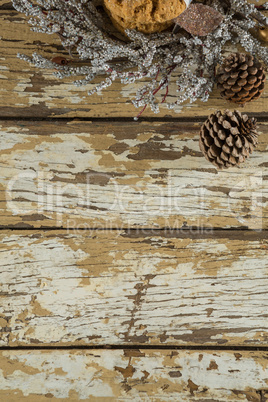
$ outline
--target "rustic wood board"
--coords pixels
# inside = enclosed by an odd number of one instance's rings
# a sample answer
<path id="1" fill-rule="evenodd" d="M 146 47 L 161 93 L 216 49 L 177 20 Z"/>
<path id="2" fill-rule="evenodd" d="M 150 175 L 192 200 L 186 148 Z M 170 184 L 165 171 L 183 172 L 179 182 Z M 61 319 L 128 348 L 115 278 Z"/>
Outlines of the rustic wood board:
<path id="1" fill-rule="evenodd" d="M 17 58 L 17 53 L 23 53 L 29 56 L 36 52 L 50 58 L 60 55 L 66 56 L 58 37 L 45 34 L 39 34 L 31 31 L 25 16 L 13 10 L 0 10 L 0 34 L 1 38 L 0 59 L 0 77 L 1 81 L 0 92 L 0 110 L 1 116 L 18 117 L 22 116 L 59 117 L 135 117 L 140 111 L 134 107 L 131 102 L 140 84 L 130 85 L 126 87 L 117 82 L 99 95 L 88 96 L 86 92 L 94 86 L 90 84 L 86 87 L 77 87 L 72 84 L 72 79 L 59 80 L 54 76 L 53 71 L 39 69 Z M 156 115 L 148 109 L 144 114 L 144 117 L 162 117 L 166 116 L 179 117 L 191 117 L 206 116 L 217 109 L 234 108 L 233 104 L 228 103 L 220 98 L 219 91 L 215 89 L 208 103 L 198 102 L 193 104 L 187 103 L 184 107 L 178 106 L 176 110 L 172 111 L 163 106 L 160 113 Z M 244 110 L 258 115 L 267 113 L 267 100 L 268 94 L 267 89 L 262 97 L 251 105 L 246 106 Z M 170 99 L 176 95 L 176 73 L 170 86 Z"/>
<path id="2" fill-rule="evenodd" d="M 264 233 L 237 231 L 214 231 L 199 238 L 199 234 L 158 234 L 153 231 L 80 231 L 53 231 L 1 231 L 0 244 L 2 266 L 0 276 L 1 289 L 0 324 L 2 328 L 0 346 L 35 345 L 120 345 L 124 344 L 179 345 L 214 345 L 267 346 L 268 336 L 268 322 L 267 318 L 268 302 L 267 288 L 268 282 L 267 237 Z"/>
<path id="3" fill-rule="evenodd" d="M 1 385 L 0 396 L 1 400 L 11 402 L 15 401 L 42 402 L 49 400 L 56 401 L 73 401 L 84 400 L 92 402 L 97 401 L 181 401 L 189 402 L 194 401 L 203 402 L 214 401 L 218 402 L 237 401 L 263 402 L 262 395 L 268 383 L 268 352 L 246 352 L 155 350 L 135 350 L 87 350 L 83 351 L 57 350 L 4 351 L 0 352 L 0 381 Z"/>
<path id="4" fill-rule="evenodd" d="M 198 145 L 198 133 L 201 122 L 212 111 L 234 106 L 221 100 L 216 89 L 208 103 L 188 104 L 172 112 L 164 106 L 158 116 L 146 110 L 144 117 L 171 117 L 177 121 L 148 123 L 66 120 L 76 118 L 134 117 L 139 111 L 130 103 L 138 86 L 124 87 L 117 83 L 98 96 L 88 96 L 85 88 L 77 88 L 68 80 L 57 80 L 51 71 L 40 70 L 16 58 L 17 51 L 29 55 L 36 51 L 50 58 L 56 55 L 66 55 L 57 37 L 32 33 L 25 17 L 13 10 L 9 0 L 0 0 L 0 138 L 0 299 L 0 401 L 64 401 L 188 401 L 210 402 L 241 401 L 265 402 L 268 398 L 268 351 L 253 351 L 253 347 L 267 348 L 268 268 L 267 255 L 268 243 L 264 229 L 268 228 L 267 205 L 267 123 L 260 124 L 260 143 L 255 153 L 243 168 L 219 172 L 202 157 Z M 267 87 L 263 97 L 243 110 L 253 115 L 267 117 Z M 53 121 L 3 121 L 3 117 L 11 118 L 58 118 Z M 197 348 L 201 350 L 175 350 L 179 346 Z M 175 94 L 175 75 L 170 93 Z M 199 123 L 184 123 L 194 117 Z M 235 351 L 219 350 L 238 346 Z M 204 350 L 208 346 L 218 350 Z M 138 345 L 148 350 L 137 349 Z"/>
<path id="5" fill-rule="evenodd" d="M 243 167 L 219 171 L 205 159 L 199 149 L 199 137 L 200 123 L 156 122 L 152 123 L 118 122 L 88 122 L 87 121 L 54 122 L 0 121 L 0 162 L 1 166 L 0 189 L 0 226 L 25 228 L 36 227 L 122 228 L 131 227 L 162 228 L 203 227 L 264 229 L 268 227 L 267 203 L 268 199 L 267 173 L 268 123 L 260 123 L 260 135 L 258 148 Z"/>
<path id="6" fill-rule="evenodd" d="M 6 10 L 13 9 L 14 9 L 11 1 L 5 0 L 0 0 L 0 9 Z"/>

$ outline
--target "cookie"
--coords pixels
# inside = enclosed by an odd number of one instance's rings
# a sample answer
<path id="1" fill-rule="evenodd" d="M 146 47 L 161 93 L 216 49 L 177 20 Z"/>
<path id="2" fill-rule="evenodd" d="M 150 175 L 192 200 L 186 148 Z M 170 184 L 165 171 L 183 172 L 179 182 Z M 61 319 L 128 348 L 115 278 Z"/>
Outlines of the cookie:
<path id="1" fill-rule="evenodd" d="M 186 8 L 186 4 L 184 0 L 104 0 L 104 4 L 111 19 L 116 28 L 123 32 L 127 29 L 135 29 L 144 33 L 150 33 L 159 32 L 167 28 L 173 24 L 172 20 L 183 12 Z"/>

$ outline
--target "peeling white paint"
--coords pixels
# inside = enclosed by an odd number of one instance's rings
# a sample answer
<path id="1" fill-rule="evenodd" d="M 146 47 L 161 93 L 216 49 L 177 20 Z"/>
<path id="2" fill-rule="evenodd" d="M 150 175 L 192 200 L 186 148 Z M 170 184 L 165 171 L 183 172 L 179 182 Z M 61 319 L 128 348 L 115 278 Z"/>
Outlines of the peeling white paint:
<path id="1" fill-rule="evenodd" d="M 265 153 L 256 151 L 254 164 L 245 164 L 242 170 L 232 169 L 227 172 L 199 172 L 200 158 L 188 154 L 177 160 L 132 160 L 131 156 L 136 154 L 138 147 L 144 143 L 133 139 L 127 139 L 123 141 L 129 148 L 117 155 L 108 149 L 118 141 L 108 131 L 99 141 L 105 140 L 107 148 L 96 148 L 96 143 L 91 144 L 91 139 L 94 133 L 89 125 L 91 133 L 55 134 L 48 138 L 22 134 L 27 128 L 23 127 L 20 134 L 1 132 L 2 139 L 1 146 L 11 151 L 0 156 L 4 163 L 0 183 L 5 188 L 9 189 L 9 202 L 4 206 L 13 215 L 45 214 L 48 218 L 47 222 L 54 225 L 56 219 L 59 226 L 77 226 L 81 219 L 90 227 L 97 225 L 121 225 L 150 226 L 154 225 L 180 227 L 185 220 L 188 225 L 209 226 L 209 221 L 214 226 L 245 225 L 252 229 L 266 226 L 264 214 L 267 204 L 265 180 L 262 179 L 267 169 L 263 167 L 256 171 L 256 166 L 263 166 Z M 190 138 L 180 139 L 178 137 L 163 139 L 163 147 L 164 151 L 190 149 L 192 153 L 198 154 L 198 141 Z M 105 185 L 90 182 L 92 178 L 104 178 Z M 243 193 L 237 190 L 243 185 Z M 31 147 L 32 141 L 36 141 L 35 146 Z M 151 132 L 151 138 L 158 134 Z M 165 175 L 161 174 L 162 169 L 166 171 Z M 105 163 L 105 158 L 109 158 L 109 162 Z M 19 149 L 16 144 L 22 144 Z M 28 148 L 22 145 L 29 144 Z"/>
<path id="2" fill-rule="evenodd" d="M 105 398 L 112 400 L 145 402 L 153 400 L 170 401 L 195 401 L 204 402 L 208 400 L 230 401 L 239 400 L 245 401 L 259 390 L 267 387 L 267 362 L 263 353 L 241 352 L 237 360 L 234 352 L 175 351 L 140 351 L 140 356 L 127 358 L 121 350 L 75 351 L 56 351 L 51 352 L 39 351 L 3 351 L 0 356 L 0 362 L 3 355 L 16 370 L 16 364 L 20 369 L 6 376 L 0 372 L 1 389 L 11 391 L 16 390 L 22 392 L 23 396 L 29 397 L 49 395 L 55 398 L 69 399 L 72 392 L 81 400 L 87 400 L 92 397 Z M 129 364 L 133 368 L 133 372 L 124 378 L 119 369 L 125 370 Z M 142 380 L 147 372 L 146 381 Z M 190 389 L 189 380 L 194 388 Z M 27 369 L 31 369 L 33 373 L 28 373 Z M 127 393 L 125 385 L 129 386 Z"/>
<path id="3" fill-rule="evenodd" d="M 2 298 L 0 313 L 11 318 L 8 324 L 16 341 L 24 343 L 36 338 L 40 343 L 89 341 L 94 344 L 119 344 L 137 336 L 148 337 L 147 343 L 156 341 L 164 332 L 167 337 L 166 343 L 174 343 L 173 335 L 179 345 L 199 341 L 199 330 L 206 332 L 206 343 L 217 342 L 218 336 L 232 343 L 240 342 L 259 344 L 265 336 L 267 321 L 266 313 L 268 304 L 267 287 L 268 268 L 265 251 L 258 242 L 251 241 L 245 242 L 237 240 L 235 244 L 226 240 L 206 239 L 188 241 L 168 238 L 168 243 L 159 241 L 159 249 L 151 248 L 148 241 L 132 241 L 120 237 L 120 233 L 95 234 L 91 240 L 89 236 L 72 233 L 59 237 L 51 232 L 52 236 L 33 237 L 14 233 L 3 237 L 1 256 L 4 262 L 0 276 L 3 291 L 10 296 Z M 3 332 L 1 344 L 5 345 L 8 340 L 7 333 Z"/>

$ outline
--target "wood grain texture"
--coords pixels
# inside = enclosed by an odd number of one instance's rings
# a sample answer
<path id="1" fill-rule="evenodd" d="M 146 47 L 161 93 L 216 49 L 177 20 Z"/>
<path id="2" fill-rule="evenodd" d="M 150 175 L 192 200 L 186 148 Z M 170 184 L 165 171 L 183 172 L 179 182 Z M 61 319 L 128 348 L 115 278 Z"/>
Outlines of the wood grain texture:
<path id="1" fill-rule="evenodd" d="M 49 400 L 56 401 L 76 401 L 84 400 L 92 402 L 96 401 L 142 401 L 146 402 L 157 401 L 213 402 L 240 401 L 262 402 L 261 396 L 268 383 L 268 352 L 241 352 L 154 350 L 136 350 L 48 351 L 1 351 L 0 356 L 0 400 L 11 402 L 15 401 L 42 402 Z"/>
<path id="2" fill-rule="evenodd" d="M 52 117 L 133 117 L 137 115 L 139 110 L 135 109 L 131 102 L 140 84 L 130 85 L 126 87 L 117 82 L 99 95 L 88 96 L 87 91 L 91 89 L 93 85 L 79 88 L 72 84 L 72 79 L 58 80 L 54 75 L 53 71 L 39 69 L 29 65 L 25 62 L 17 59 L 17 52 L 31 56 L 35 51 L 49 58 L 59 55 L 66 56 L 59 39 L 56 35 L 38 34 L 31 31 L 25 16 L 13 10 L 0 10 L 0 35 L 1 39 L 0 58 L 0 77 L 1 81 L 0 92 L 0 112 L 2 116 L 17 117 L 25 116 Z M 182 110 L 180 105 L 173 111 L 168 110 L 165 105 L 157 117 L 171 116 L 180 117 L 189 117 L 206 116 L 217 109 L 233 108 L 235 106 L 221 99 L 218 91 L 215 89 L 208 103 L 198 102 L 193 104 L 187 103 Z M 268 94 L 267 89 L 262 97 L 253 104 L 246 106 L 244 111 L 264 115 L 267 111 L 267 100 Z M 174 101 L 176 94 L 176 73 L 170 86 L 170 100 Z M 145 110 L 144 117 L 155 116 L 151 111 Z"/>
<path id="3" fill-rule="evenodd" d="M 0 321 L 1 331 L 0 346 L 33 345 L 119 345 L 123 344 L 180 345 L 217 345 L 266 346 L 268 339 L 268 323 L 267 319 L 268 299 L 267 292 L 268 280 L 267 239 L 265 233 L 233 231 L 217 231 L 205 234 L 201 240 L 198 234 L 183 233 L 160 235 L 154 232 L 94 231 L 69 232 L 63 231 L 2 231 L 0 238 L 1 271 L 0 275 L 1 291 Z"/>
<path id="4" fill-rule="evenodd" d="M 205 159 L 199 149 L 199 137 L 200 123 L 182 123 L 86 122 L 80 120 L 67 122 L 52 122 L 0 121 L 0 145 L 0 222 L 1 226 L 24 227 L 39 227 L 120 228 L 135 227 L 158 228 L 203 227 L 264 229 L 268 227 L 268 200 L 267 173 L 268 123 L 260 124 L 260 135 L 258 148 L 247 162 L 242 167 L 219 171 Z"/>
<path id="5" fill-rule="evenodd" d="M 11 1 L 5 0 L 0 0 L 0 10 L 11 10 L 9 9 L 14 10 L 13 6 Z"/>
<path id="6" fill-rule="evenodd" d="M 267 252 L 268 244 L 264 229 L 268 229 L 267 204 L 267 123 L 260 124 L 261 135 L 258 149 L 243 168 L 219 172 L 202 157 L 198 145 L 198 132 L 201 124 L 157 122 L 152 123 L 61 121 L 0 121 L 0 227 L 21 228 L 34 230 L 1 230 L 0 238 L 0 347 L 24 346 L 25 350 L 0 350 L 0 400 L 11 402 L 79 401 L 187 401 L 211 402 L 239 401 L 268 402 L 268 353 L 257 351 L 177 351 L 172 346 L 267 346 L 268 272 Z M 55 78 L 52 71 L 40 70 L 16 58 L 17 51 L 29 55 L 36 51 L 50 58 L 65 53 L 57 37 L 32 33 L 24 16 L 13 10 L 9 0 L 0 0 L 0 117 L 18 118 L 133 117 L 139 112 L 130 102 L 138 86 L 124 87 L 117 83 L 98 96 L 87 96 L 87 90 L 93 87 L 77 88 L 67 79 L 62 81 Z M 146 110 L 144 117 L 202 118 L 215 110 L 233 106 L 221 100 L 216 89 L 208 103 L 189 104 L 172 112 L 163 107 L 157 116 Z M 153 345 L 153 350 L 112 350 L 106 349 L 42 350 L 44 346 L 101 347 L 108 345 Z M 256 116 L 267 116 L 267 87 L 263 97 L 243 110 Z M 212 228 L 253 229 L 257 231 L 220 231 Z M 64 227 L 69 230 L 41 230 L 45 227 L 56 228 Z M 170 350 L 158 350 L 159 345 L 169 346 Z M 174 98 L 176 75 L 171 90 Z M 136 232 L 119 228 L 140 228 Z M 116 230 L 100 231 L 93 228 L 103 228 Z M 26 350 L 36 345 L 40 350 Z M 185 230 L 194 226 L 198 231 Z"/>

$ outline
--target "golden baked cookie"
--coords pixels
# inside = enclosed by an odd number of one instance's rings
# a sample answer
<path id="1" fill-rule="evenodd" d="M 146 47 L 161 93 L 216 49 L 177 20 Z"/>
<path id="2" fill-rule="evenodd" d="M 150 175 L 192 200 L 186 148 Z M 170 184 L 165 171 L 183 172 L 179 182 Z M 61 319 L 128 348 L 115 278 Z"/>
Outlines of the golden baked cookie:
<path id="1" fill-rule="evenodd" d="M 116 28 L 124 32 L 125 29 L 135 29 L 144 33 L 148 33 L 159 32 L 167 28 L 173 24 L 172 20 L 183 12 L 186 8 L 186 3 L 182 0 L 104 0 L 104 4 L 109 15 Z"/>
<path id="2" fill-rule="evenodd" d="M 116 29 L 125 34 L 125 30 L 128 29 L 135 29 L 139 31 L 147 34 L 156 32 L 160 32 L 166 29 L 172 25 L 172 21 L 165 22 L 161 23 L 160 22 L 142 23 L 136 24 L 138 23 L 134 21 L 130 21 L 124 20 L 123 22 L 121 17 L 114 14 L 108 13 L 112 22 Z"/>

